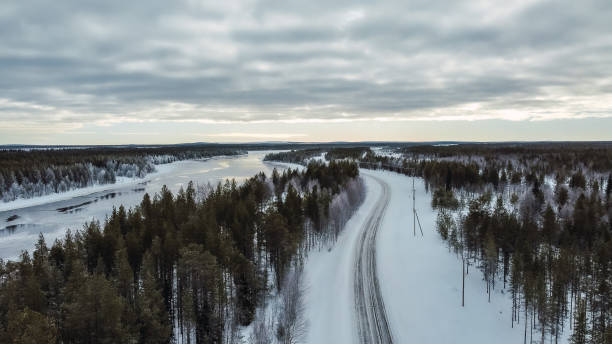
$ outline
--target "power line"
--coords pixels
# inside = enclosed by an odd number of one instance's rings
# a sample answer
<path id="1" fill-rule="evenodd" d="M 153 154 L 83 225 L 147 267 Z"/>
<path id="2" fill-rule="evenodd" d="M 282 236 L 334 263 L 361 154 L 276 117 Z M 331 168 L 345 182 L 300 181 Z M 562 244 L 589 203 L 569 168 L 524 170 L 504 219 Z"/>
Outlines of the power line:
<path id="1" fill-rule="evenodd" d="M 412 179 L 413 185 L 413 227 L 413 235 L 416 236 L 416 224 L 418 221 L 419 228 L 422 235 L 423 237 L 424 235 L 416 209 L 416 195 L 415 182 L 415 178 L 413 175 Z"/>
<path id="2" fill-rule="evenodd" d="M 413 198 L 413 235 L 416 236 L 416 227 L 417 223 L 423 237 L 424 235 L 418 214 L 416 210 L 416 191 L 415 186 L 416 170 L 413 168 L 408 168 L 399 166 L 395 166 L 383 164 L 368 162 L 359 162 L 360 166 L 364 165 L 368 165 L 376 169 L 384 168 L 388 170 L 395 171 L 400 171 L 406 174 L 411 175 L 413 184 L 412 186 Z"/>

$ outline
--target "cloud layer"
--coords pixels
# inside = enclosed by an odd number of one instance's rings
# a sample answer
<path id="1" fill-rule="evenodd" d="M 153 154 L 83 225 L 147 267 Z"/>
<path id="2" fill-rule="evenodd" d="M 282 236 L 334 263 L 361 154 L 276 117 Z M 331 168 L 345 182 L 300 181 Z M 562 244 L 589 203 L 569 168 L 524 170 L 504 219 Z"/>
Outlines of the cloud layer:
<path id="1" fill-rule="evenodd" d="M 126 122 L 177 121 L 212 123 L 263 123 L 507 119 L 512 120 L 540 120 L 566 118 L 612 117 L 612 3 L 608 0 L 562 1 L 423 1 L 299 1 L 285 0 L 197 1 L 193 0 L 165 1 L 8 1 L 0 10 L 0 129 L 35 133 L 47 130 L 63 131 L 89 124 L 110 125 Z"/>

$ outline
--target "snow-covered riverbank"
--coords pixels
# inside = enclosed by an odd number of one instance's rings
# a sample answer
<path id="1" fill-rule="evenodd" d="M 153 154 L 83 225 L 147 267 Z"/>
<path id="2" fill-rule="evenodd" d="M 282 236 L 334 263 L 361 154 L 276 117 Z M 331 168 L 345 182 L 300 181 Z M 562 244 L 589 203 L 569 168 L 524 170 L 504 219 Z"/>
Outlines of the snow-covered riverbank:
<path id="1" fill-rule="evenodd" d="M 99 184 L 82 188 L 75 189 L 64 192 L 50 194 L 33 198 L 19 199 L 7 202 L 0 202 L 0 212 L 19 209 L 29 207 L 60 201 L 113 189 L 119 187 L 134 185 L 146 182 L 154 178 L 172 171 L 181 162 L 179 161 L 161 165 L 156 165 L 156 171 L 147 175 L 142 178 L 117 177 L 115 183 L 103 184 Z"/>
<path id="2" fill-rule="evenodd" d="M 127 208 L 137 206 L 142 200 L 143 194 L 148 193 L 152 196 L 165 185 L 174 193 L 192 181 L 197 185 L 216 184 L 228 178 L 240 182 L 260 172 L 270 175 L 273 167 L 263 163 L 262 159 L 266 152 L 256 151 L 246 155 L 234 156 L 219 156 L 204 160 L 187 160 L 159 165 L 157 171 L 142 178 L 126 179 L 114 184 L 100 185 L 58 194 L 0 204 L 0 258 L 15 259 L 22 250 L 32 250 L 40 232 L 44 235 L 47 243 L 51 244 L 57 238 L 62 238 L 67 229 L 75 230 L 81 229 L 84 224 L 93 220 L 104 221 L 114 208 L 123 205 Z"/>

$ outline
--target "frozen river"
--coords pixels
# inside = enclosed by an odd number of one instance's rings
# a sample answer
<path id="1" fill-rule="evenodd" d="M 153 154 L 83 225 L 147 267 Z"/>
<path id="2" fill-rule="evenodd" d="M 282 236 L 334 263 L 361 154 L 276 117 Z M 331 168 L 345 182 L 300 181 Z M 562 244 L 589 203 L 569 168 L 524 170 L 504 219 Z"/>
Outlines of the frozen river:
<path id="1" fill-rule="evenodd" d="M 140 203 L 144 194 L 148 193 L 152 196 L 165 185 L 175 194 L 181 186 L 186 187 L 189 181 L 202 185 L 210 182 L 213 186 L 226 179 L 235 179 L 238 183 L 262 171 L 269 176 L 275 166 L 263 162 L 263 158 L 267 152 L 256 151 L 243 156 L 214 158 L 204 161 L 182 161 L 162 166 L 160 172 L 139 180 L 118 185 L 109 185 L 94 192 L 61 200 L 51 200 L 45 203 L 12 210 L 0 211 L 0 258 L 7 259 L 16 258 L 22 250 L 32 251 L 39 234 L 42 232 L 49 247 L 56 238 L 62 238 L 67 229 L 75 230 L 81 229 L 86 222 L 97 219 L 102 223 L 112 211 L 113 206 L 118 207 L 123 204 L 127 208 L 134 207 Z"/>

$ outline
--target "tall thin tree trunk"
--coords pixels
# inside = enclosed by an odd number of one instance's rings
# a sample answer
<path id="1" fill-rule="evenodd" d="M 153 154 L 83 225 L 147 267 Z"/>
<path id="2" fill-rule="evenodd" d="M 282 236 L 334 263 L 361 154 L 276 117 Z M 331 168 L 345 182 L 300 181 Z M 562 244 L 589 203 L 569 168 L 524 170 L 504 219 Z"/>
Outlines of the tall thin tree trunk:
<path id="1" fill-rule="evenodd" d="M 465 260 L 466 259 L 462 258 L 462 307 L 464 307 L 465 303 Z M 463 256 L 463 251 L 462 254 Z"/>
<path id="2" fill-rule="evenodd" d="M 527 332 L 527 328 L 528 320 L 527 315 L 528 317 L 527 310 L 528 305 L 525 305 L 525 313 L 524 311 L 525 317 L 524 334 L 524 344 L 526 344 Z"/>
<path id="3" fill-rule="evenodd" d="M 532 326 L 530 326 L 530 343 L 534 342 L 533 341 L 533 329 L 535 325 L 535 313 L 532 313 Z"/>

